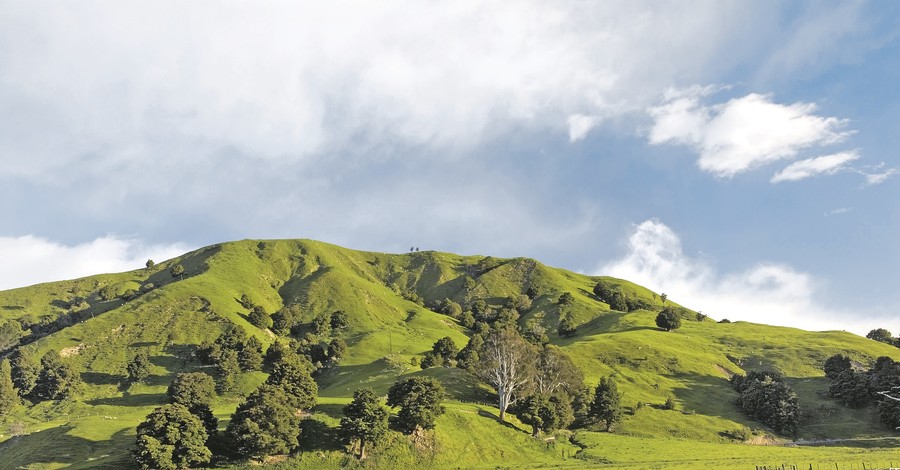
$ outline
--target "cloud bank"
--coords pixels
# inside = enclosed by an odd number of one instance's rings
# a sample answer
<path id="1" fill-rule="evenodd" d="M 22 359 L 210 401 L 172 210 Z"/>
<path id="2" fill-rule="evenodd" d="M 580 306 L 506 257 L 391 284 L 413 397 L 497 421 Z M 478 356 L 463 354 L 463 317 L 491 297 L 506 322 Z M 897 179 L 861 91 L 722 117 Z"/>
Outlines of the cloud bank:
<path id="1" fill-rule="evenodd" d="M 103 273 L 122 272 L 143 267 L 148 258 L 160 262 L 184 253 L 189 250 L 182 244 L 168 245 L 146 245 L 137 240 L 108 236 L 96 239 L 90 242 L 74 245 L 63 245 L 43 238 L 32 236 L 0 237 L 0 257 L 5 261 L 0 267 L 0 290 L 26 286 L 46 282 L 71 279 Z"/>
<path id="2" fill-rule="evenodd" d="M 674 301 L 718 319 L 738 320 L 775 325 L 797 327 L 809 330 L 841 329 L 863 334 L 879 325 L 873 318 L 865 319 L 836 310 L 817 301 L 821 287 L 814 277 L 782 263 L 761 263 L 737 273 L 718 273 L 711 262 L 686 255 L 683 251 L 680 238 L 673 230 L 660 221 L 654 219 L 645 221 L 636 226 L 628 241 L 628 251 L 624 256 L 605 264 L 599 269 L 598 274 L 622 278 L 637 283 L 657 292 L 664 292 Z"/>

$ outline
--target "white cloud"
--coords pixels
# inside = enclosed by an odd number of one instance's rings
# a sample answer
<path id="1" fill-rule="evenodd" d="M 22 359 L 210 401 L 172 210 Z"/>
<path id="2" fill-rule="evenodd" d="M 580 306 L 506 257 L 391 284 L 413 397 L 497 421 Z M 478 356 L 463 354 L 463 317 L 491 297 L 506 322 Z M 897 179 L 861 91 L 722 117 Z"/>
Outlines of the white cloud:
<path id="1" fill-rule="evenodd" d="M 580 114 L 574 114 L 568 117 L 567 121 L 569 128 L 569 138 L 570 142 L 575 142 L 584 139 L 595 126 L 599 123 L 599 119 L 595 116 L 584 115 Z"/>
<path id="2" fill-rule="evenodd" d="M 708 93 L 708 88 L 695 88 L 679 94 L 668 93 L 662 105 L 650 108 L 649 112 L 654 121 L 648 137 L 650 143 L 656 145 L 667 143 L 683 144 L 693 147 L 699 156 L 698 167 L 718 177 L 730 177 L 781 160 L 795 158 L 803 149 L 830 145 L 844 141 L 852 132 L 839 130 L 846 125 L 846 120 L 815 115 L 815 105 L 801 102 L 788 105 L 775 103 L 767 96 L 753 93 L 715 106 L 701 104 L 701 98 Z"/>
<path id="3" fill-rule="evenodd" d="M 847 163 L 859 159 L 858 151 L 849 151 L 830 155 L 807 159 L 795 162 L 789 165 L 781 171 L 775 174 L 770 181 L 774 183 L 786 181 L 796 181 L 823 174 L 833 174 L 847 169 Z"/>
<path id="4" fill-rule="evenodd" d="M 895 168 L 891 168 L 886 170 L 873 173 L 868 173 L 864 171 L 860 171 L 860 174 L 864 175 L 866 179 L 866 184 L 870 186 L 878 185 L 884 182 L 889 178 L 894 175 L 900 173 L 900 170 Z"/>
<path id="5" fill-rule="evenodd" d="M 665 292 L 672 300 L 692 309 L 699 310 L 717 319 L 727 318 L 733 321 L 740 320 L 774 325 L 798 327 L 810 330 L 843 329 L 863 334 L 885 322 L 874 317 L 869 319 L 837 311 L 817 301 L 820 284 L 814 277 L 782 263 L 763 262 L 740 272 L 724 274 L 717 273 L 711 262 L 684 255 L 679 236 L 670 228 L 658 220 L 648 220 L 636 226 L 629 240 L 627 253 L 621 258 L 605 264 L 599 270 L 598 274 L 614 276 L 635 282 L 657 292 Z M 895 323 L 891 328 L 900 328 Z"/>
<path id="6" fill-rule="evenodd" d="M 46 239 L 30 235 L 19 237 L 0 237 L 0 259 L 5 260 L 0 266 L 0 290 L 59 280 L 72 279 L 96 274 L 127 271 L 143 267 L 147 259 L 153 259 L 158 262 L 177 256 L 189 250 L 182 244 L 164 245 L 145 245 L 137 240 L 119 238 L 114 236 L 106 236 L 86 243 L 69 246 L 53 242 Z"/>
<path id="7" fill-rule="evenodd" d="M 854 209 L 851 207 L 841 207 L 825 212 L 826 217 L 839 215 L 843 215 L 851 212 Z"/>
<path id="8" fill-rule="evenodd" d="M 569 116 L 593 116 L 597 120 L 641 110 L 675 77 L 701 80 L 738 63 L 758 33 L 757 25 L 778 14 L 777 7 L 714 2 L 690 6 L 639 2 L 569 3 L 538 1 L 483 3 L 461 2 L 267 2 L 263 5 L 240 2 L 155 2 L 136 5 L 100 0 L 75 3 L 4 2 L 0 19 L 0 122 L 0 174 L 46 178 L 48 172 L 74 177 L 71 166 L 120 175 L 134 160 L 153 160 L 155 172 L 210 159 L 222 148 L 270 161 L 307 161 L 315 156 L 340 154 L 349 149 L 362 156 L 401 146 L 467 149 L 517 128 L 557 132 L 571 131 L 574 141 L 590 130 L 585 119 L 569 128 Z"/>

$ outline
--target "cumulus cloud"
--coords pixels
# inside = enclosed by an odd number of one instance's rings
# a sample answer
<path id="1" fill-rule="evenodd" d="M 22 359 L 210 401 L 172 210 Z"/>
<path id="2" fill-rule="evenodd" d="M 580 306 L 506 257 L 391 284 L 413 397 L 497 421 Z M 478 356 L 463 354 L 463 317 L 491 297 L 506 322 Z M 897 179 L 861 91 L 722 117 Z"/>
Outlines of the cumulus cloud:
<path id="1" fill-rule="evenodd" d="M 573 114 L 567 120 L 569 131 L 569 138 L 570 142 L 575 142 L 584 139 L 589 133 L 598 123 L 599 119 L 595 116 L 591 116 L 579 114 Z"/>
<path id="2" fill-rule="evenodd" d="M 77 278 L 95 274 L 127 271 L 143 267 L 148 258 L 159 262 L 184 253 L 189 250 L 182 244 L 162 245 L 146 245 L 138 240 L 107 236 L 77 245 L 64 245 L 39 237 L 29 235 L 18 237 L 0 237 L 0 256 L 4 261 L 0 267 L 0 290 L 31 285 L 38 283 Z"/>
<path id="3" fill-rule="evenodd" d="M 857 151 L 850 151 L 830 155 L 807 159 L 795 162 L 789 165 L 781 171 L 775 174 L 770 181 L 774 183 L 786 181 L 796 181 L 824 174 L 833 174 L 842 171 L 847 170 L 847 163 L 851 162 L 860 158 Z"/>
<path id="4" fill-rule="evenodd" d="M 670 227 L 655 219 L 645 221 L 636 226 L 628 242 L 628 251 L 624 256 L 603 265 L 597 273 L 630 280 L 657 292 L 665 292 L 674 301 L 693 309 L 701 311 L 717 319 L 724 318 L 776 325 L 798 327 L 810 330 L 843 329 L 863 334 L 876 326 L 875 322 L 837 311 L 817 301 L 821 286 L 813 276 L 782 263 L 763 262 L 739 272 L 722 274 L 717 272 L 712 261 L 686 255 L 683 251 L 680 238 Z"/>
<path id="5" fill-rule="evenodd" d="M 713 106 L 704 105 L 700 99 L 709 93 L 709 88 L 695 88 L 679 94 L 667 94 L 664 103 L 648 110 L 654 121 L 648 137 L 649 142 L 655 145 L 671 143 L 691 146 L 700 155 L 697 164 L 701 169 L 718 177 L 729 178 L 739 173 L 749 171 L 776 161 L 795 158 L 802 150 L 830 145 L 844 141 L 853 132 L 841 130 L 848 121 L 834 117 L 825 117 L 814 114 L 816 105 L 800 102 L 786 105 L 773 102 L 770 96 L 753 93 Z"/>

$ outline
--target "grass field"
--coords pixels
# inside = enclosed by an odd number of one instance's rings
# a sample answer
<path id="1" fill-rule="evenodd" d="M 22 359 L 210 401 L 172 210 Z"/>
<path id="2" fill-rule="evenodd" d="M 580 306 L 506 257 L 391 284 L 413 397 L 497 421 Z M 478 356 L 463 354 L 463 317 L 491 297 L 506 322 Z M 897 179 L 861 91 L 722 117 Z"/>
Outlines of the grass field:
<path id="1" fill-rule="evenodd" d="M 840 462 L 900 464 L 898 434 L 875 426 L 871 409 L 848 410 L 827 398 L 828 383 L 819 369 L 825 358 L 837 353 L 849 354 L 859 364 L 868 364 L 881 355 L 900 360 L 900 349 L 843 332 L 813 332 L 741 322 L 722 324 L 690 317 L 678 331 L 662 332 L 654 326 L 655 311 L 618 312 L 596 298 L 591 291 L 599 278 L 548 267 L 528 258 L 504 259 L 425 252 L 397 255 L 361 252 L 309 240 L 246 240 L 207 247 L 145 269 L 44 284 L 0 292 L 0 321 L 23 318 L 59 324 L 60 329 L 27 345 L 38 356 L 49 350 L 61 351 L 67 361 L 80 368 L 85 385 L 74 401 L 23 406 L 0 420 L 0 468 L 127 468 L 136 425 L 155 407 L 165 402 L 165 388 L 178 372 L 204 369 L 193 354 L 200 343 L 214 339 L 228 324 L 236 324 L 268 345 L 277 339 L 272 332 L 252 327 L 240 299 L 245 295 L 270 313 L 288 304 L 299 304 L 305 321 L 341 309 L 349 314 L 349 328 L 341 334 L 350 347 L 342 365 L 319 376 L 320 398 L 299 455 L 273 468 L 332 468 L 361 465 L 341 451 L 333 436 L 342 409 L 357 388 L 370 387 L 383 394 L 398 377 L 431 374 L 442 381 L 453 399 L 430 441 L 414 443 L 394 433 L 362 466 L 462 468 L 490 467 L 739 468 L 785 463 L 803 466 Z M 605 376 L 616 377 L 627 413 L 614 433 L 562 432 L 552 441 L 532 440 L 528 426 L 499 423 L 481 384 L 461 369 L 434 368 L 423 371 L 410 362 L 447 335 L 461 348 L 472 333 L 454 319 L 407 300 L 414 293 L 428 304 L 447 298 L 462 303 L 482 299 L 496 306 L 530 288 L 540 293 L 520 322 L 540 317 L 552 342 L 567 351 L 592 385 Z M 806 417 L 800 429 L 800 439 L 853 439 L 827 447 L 789 447 L 740 444 L 726 436 L 736 429 L 754 430 L 758 437 L 772 432 L 735 410 L 729 375 L 769 366 L 782 371 L 799 394 Z M 235 392 L 217 398 L 215 410 L 223 426 L 242 398 L 266 378 L 262 372 L 242 374 Z M 141 350 L 151 357 L 153 376 L 144 384 L 125 389 L 120 385 L 127 361 Z M 658 309 L 663 304 L 659 295 L 624 280 L 601 278 Z M 561 314 L 571 315 L 579 326 L 575 338 L 562 339 L 555 333 Z M 101 300 L 99 290 L 110 285 L 120 294 L 129 289 L 147 291 L 131 300 Z M 563 308 L 555 300 L 566 291 L 575 297 L 574 305 Z M 170 276 L 169 269 L 179 263 L 185 268 L 184 276 Z M 674 411 L 660 407 L 670 396 L 678 404 Z"/>

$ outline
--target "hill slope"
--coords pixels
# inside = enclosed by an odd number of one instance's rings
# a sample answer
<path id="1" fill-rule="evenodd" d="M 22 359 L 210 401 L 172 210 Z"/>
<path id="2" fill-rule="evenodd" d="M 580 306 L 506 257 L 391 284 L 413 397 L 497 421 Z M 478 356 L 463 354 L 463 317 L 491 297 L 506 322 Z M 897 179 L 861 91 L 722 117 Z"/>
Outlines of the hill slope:
<path id="1" fill-rule="evenodd" d="M 244 298 L 271 313 L 295 305 L 304 323 L 339 310 L 348 314 L 347 354 L 340 366 L 318 377 L 321 404 L 316 415 L 326 427 L 335 425 L 342 407 L 359 387 L 370 387 L 382 394 L 399 376 L 422 374 L 440 377 L 451 394 L 450 412 L 440 420 L 435 447 L 424 453 L 398 442 L 378 454 L 386 466 L 427 462 L 438 466 L 599 464 L 606 458 L 591 443 L 618 437 L 581 432 L 575 442 L 585 449 L 563 442 L 550 445 L 531 440 L 524 431 L 496 422 L 496 410 L 481 403 L 486 393 L 473 377 L 459 369 L 432 368 L 422 371 L 411 363 L 447 335 L 461 348 L 472 333 L 459 320 L 427 309 L 447 298 L 468 307 L 479 299 L 498 307 L 530 291 L 534 298 L 518 323 L 537 322 L 545 327 L 551 342 L 567 351 L 592 385 L 602 376 L 615 375 L 629 411 L 617 432 L 632 438 L 687 439 L 722 445 L 731 441 L 724 433 L 743 427 L 762 428 L 732 406 L 735 396 L 727 382 L 729 375 L 767 366 L 780 370 L 797 390 L 807 417 L 800 430 L 801 438 L 884 437 L 894 435 L 873 425 L 870 409 L 850 411 L 825 398 L 829 386 L 820 369 L 824 359 L 839 352 L 864 365 L 883 355 L 900 361 L 900 349 L 843 332 L 812 332 L 741 322 L 720 324 L 685 309 L 688 320 L 677 332 L 660 332 L 653 321 L 664 300 L 656 293 L 623 280 L 577 274 L 524 258 L 506 259 L 427 252 L 396 255 L 357 251 L 310 240 L 246 240 L 207 247 L 145 269 L 44 284 L 0 292 L 0 321 L 17 320 L 38 332 L 22 339 L 37 356 L 54 349 L 81 370 L 86 385 L 74 400 L 23 407 L 2 419 L 0 455 L 13 466 L 32 465 L 36 468 L 119 468 L 127 463 L 136 425 L 165 399 L 165 388 L 176 373 L 204 368 L 194 355 L 199 344 L 213 340 L 229 325 L 237 325 L 269 346 L 277 335 L 249 324 Z M 266 377 L 262 372 L 242 373 L 235 392 L 218 398 L 216 409 L 223 426 L 240 399 Z M 628 313 L 612 309 L 591 292 L 599 280 L 644 303 L 645 309 Z M 120 388 L 127 361 L 140 349 L 151 355 L 153 377 L 145 384 Z M 304 454 L 291 465 L 347 464 L 343 454 L 325 444 L 314 449 L 323 461 Z M 574 338 L 560 338 L 555 332 L 562 315 L 571 315 L 578 329 Z M 558 297 L 568 291 L 575 299 L 570 306 L 559 306 Z M 677 412 L 657 407 L 671 397 L 677 404 Z M 169 269 L 180 264 L 185 274 L 173 276 Z M 577 454 L 590 460 L 565 460 Z"/>

